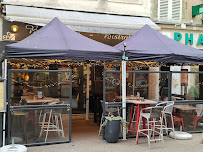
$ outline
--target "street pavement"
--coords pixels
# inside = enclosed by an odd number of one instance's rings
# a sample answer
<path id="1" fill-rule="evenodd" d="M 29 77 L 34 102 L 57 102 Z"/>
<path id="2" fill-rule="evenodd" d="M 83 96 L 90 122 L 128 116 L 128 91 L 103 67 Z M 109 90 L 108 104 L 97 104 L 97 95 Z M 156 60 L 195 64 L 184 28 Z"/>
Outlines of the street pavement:
<path id="1" fill-rule="evenodd" d="M 151 143 L 151 149 L 149 150 L 147 142 L 147 138 L 140 138 L 139 140 L 139 144 L 135 145 L 135 138 L 131 138 L 128 140 L 124 141 L 120 138 L 118 143 L 108 143 L 104 140 L 103 140 L 101 136 L 97 136 L 95 133 L 95 136 L 91 135 L 90 136 L 86 135 L 79 137 L 80 136 L 73 137 L 72 142 L 73 145 L 69 144 L 70 143 L 64 144 L 50 145 L 46 146 L 28 147 L 28 152 L 136 152 L 149 152 L 147 151 L 154 152 L 203 152 L 203 144 L 200 143 L 202 135 L 201 133 L 199 134 L 192 134 L 193 136 L 194 137 L 190 140 L 176 140 L 169 137 L 164 137 L 164 144 L 161 143 L 163 142 Z"/>

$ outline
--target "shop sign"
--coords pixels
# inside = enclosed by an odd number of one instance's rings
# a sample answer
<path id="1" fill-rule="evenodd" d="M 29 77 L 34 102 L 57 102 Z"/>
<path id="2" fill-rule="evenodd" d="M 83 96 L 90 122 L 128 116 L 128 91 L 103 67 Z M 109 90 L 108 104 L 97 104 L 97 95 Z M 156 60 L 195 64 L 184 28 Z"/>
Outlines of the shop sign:
<path id="1" fill-rule="evenodd" d="M 105 34 L 104 37 L 104 39 L 111 39 L 120 40 L 124 40 L 130 37 L 130 35 L 126 35 L 114 34 Z"/>
<path id="2" fill-rule="evenodd" d="M 195 16 L 203 13 L 203 4 L 199 4 L 201 5 L 192 6 L 192 17 L 196 17 Z"/>
<path id="3" fill-rule="evenodd" d="M 0 111 L 1 111 L 5 110 L 4 103 L 5 103 L 4 100 L 4 82 L 0 82 Z"/>
<path id="4" fill-rule="evenodd" d="M 9 40 L 15 40 L 15 34 L 11 33 L 13 34 L 10 34 Z"/>
<path id="5" fill-rule="evenodd" d="M 13 33 L 7 32 L 6 35 L 3 35 L 3 40 L 15 40 L 15 34 Z"/>
<path id="6" fill-rule="evenodd" d="M 193 40 L 194 35 L 193 37 L 193 33 L 185 33 L 185 44 L 187 45 L 188 44 L 193 45 L 194 41 Z M 179 41 L 182 39 L 183 35 L 181 33 L 177 32 L 175 32 L 174 35 L 174 40 Z M 203 46 L 203 34 L 199 34 L 199 36 L 196 44 L 198 47 L 201 43 Z"/>

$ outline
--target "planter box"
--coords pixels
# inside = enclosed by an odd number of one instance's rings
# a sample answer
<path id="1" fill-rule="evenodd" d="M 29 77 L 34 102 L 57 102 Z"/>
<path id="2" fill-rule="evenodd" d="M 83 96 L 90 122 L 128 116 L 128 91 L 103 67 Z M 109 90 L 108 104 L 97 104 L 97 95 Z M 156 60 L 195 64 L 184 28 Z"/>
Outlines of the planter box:
<path id="1" fill-rule="evenodd" d="M 114 143 L 118 142 L 120 130 L 120 120 L 111 120 L 113 121 L 108 121 L 106 125 L 105 126 L 105 137 L 107 142 L 110 143 Z"/>

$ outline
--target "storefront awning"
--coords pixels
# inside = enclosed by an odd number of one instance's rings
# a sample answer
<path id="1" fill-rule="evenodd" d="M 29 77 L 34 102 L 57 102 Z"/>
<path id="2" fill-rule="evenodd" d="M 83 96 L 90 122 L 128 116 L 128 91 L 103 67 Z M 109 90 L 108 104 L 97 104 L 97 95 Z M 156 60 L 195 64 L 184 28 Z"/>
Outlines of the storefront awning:
<path id="1" fill-rule="evenodd" d="M 90 13 L 84 12 L 69 11 L 60 9 L 61 10 L 42 8 L 30 7 L 26 6 L 22 6 L 6 5 L 6 14 L 5 19 L 9 21 L 14 21 L 43 26 L 50 22 L 53 18 L 54 17 L 58 17 L 65 25 L 69 26 L 72 30 L 76 31 L 92 33 L 114 34 L 131 35 L 133 34 L 142 27 L 146 24 L 147 24 L 151 27 L 156 30 L 160 30 L 160 27 L 158 26 L 152 21 L 148 18 L 142 17 L 126 16 L 107 14 Z"/>

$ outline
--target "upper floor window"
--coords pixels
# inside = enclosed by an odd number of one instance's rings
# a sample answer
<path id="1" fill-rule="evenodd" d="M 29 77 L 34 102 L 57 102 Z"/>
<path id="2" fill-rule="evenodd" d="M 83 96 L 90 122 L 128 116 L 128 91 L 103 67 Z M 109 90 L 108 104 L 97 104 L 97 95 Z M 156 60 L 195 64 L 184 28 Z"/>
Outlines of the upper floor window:
<path id="1" fill-rule="evenodd" d="M 158 0 L 158 20 L 161 21 L 177 22 L 181 22 L 182 14 L 182 0 Z"/>

